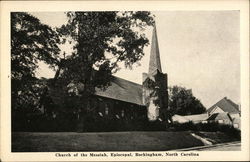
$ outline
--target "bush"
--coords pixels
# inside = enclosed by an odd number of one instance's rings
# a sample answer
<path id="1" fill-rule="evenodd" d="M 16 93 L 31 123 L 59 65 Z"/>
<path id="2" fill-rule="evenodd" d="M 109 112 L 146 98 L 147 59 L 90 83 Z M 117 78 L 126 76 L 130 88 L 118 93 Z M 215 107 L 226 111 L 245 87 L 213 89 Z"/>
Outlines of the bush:
<path id="1" fill-rule="evenodd" d="M 102 117 L 96 118 L 88 117 L 83 120 L 85 121 L 79 121 L 76 116 L 76 114 L 70 113 L 61 113 L 57 114 L 56 118 L 42 114 L 35 114 L 29 115 L 25 114 L 14 116 L 13 114 L 12 121 L 12 131 L 40 132 L 76 132 L 74 131 L 83 132 L 100 132 L 123 131 L 162 131 L 166 130 L 166 126 L 163 122 L 157 121 L 151 122 L 146 119 L 126 119 L 104 118 L 100 118 Z"/>

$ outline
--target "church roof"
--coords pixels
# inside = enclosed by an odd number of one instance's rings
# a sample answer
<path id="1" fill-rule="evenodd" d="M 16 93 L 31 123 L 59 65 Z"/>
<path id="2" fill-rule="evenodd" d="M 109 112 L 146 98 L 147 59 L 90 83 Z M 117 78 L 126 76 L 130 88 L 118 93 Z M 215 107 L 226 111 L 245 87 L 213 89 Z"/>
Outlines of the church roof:
<path id="1" fill-rule="evenodd" d="M 225 97 L 219 101 L 207 110 L 208 113 L 212 112 L 214 108 L 218 107 L 222 109 L 224 112 L 231 113 L 237 113 L 241 112 L 239 110 L 239 106 L 229 99 L 228 99 Z"/>
<path id="2" fill-rule="evenodd" d="M 159 70 L 159 72 L 162 72 L 161 66 L 160 55 L 158 41 L 157 35 L 156 26 L 154 26 L 152 38 L 151 47 L 150 57 L 149 68 L 148 74 L 152 74 L 157 70 Z"/>
<path id="3" fill-rule="evenodd" d="M 104 91 L 100 89 L 97 88 L 95 94 L 99 96 L 110 98 L 118 100 L 136 104 L 139 105 L 143 105 L 142 100 L 142 85 L 120 78 L 116 77 L 115 76 L 111 82 L 111 85 Z"/>
<path id="4" fill-rule="evenodd" d="M 126 102 L 135 104 L 139 105 L 143 105 L 142 100 L 142 85 L 114 76 L 109 86 L 104 90 L 98 88 L 94 89 L 96 90 L 95 95 L 108 98 Z M 66 97 L 66 94 L 64 90 L 65 88 L 58 86 L 54 86 L 50 84 L 49 89 L 49 94 L 52 98 L 54 102 L 60 106 L 64 106 L 61 104 L 63 104 L 62 100 Z"/>

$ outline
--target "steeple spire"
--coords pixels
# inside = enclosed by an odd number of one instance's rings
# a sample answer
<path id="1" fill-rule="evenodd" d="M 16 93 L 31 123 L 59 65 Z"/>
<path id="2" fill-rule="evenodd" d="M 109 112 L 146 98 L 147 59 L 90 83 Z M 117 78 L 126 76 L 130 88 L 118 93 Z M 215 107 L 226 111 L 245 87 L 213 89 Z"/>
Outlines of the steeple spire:
<path id="1" fill-rule="evenodd" d="M 152 37 L 151 48 L 150 57 L 149 66 L 149 70 L 148 74 L 153 74 L 158 68 L 159 72 L 162 72 L 161 65 L 160 56 L 158 42 L 156 27 L 155 25 L 153 30 Z"/>

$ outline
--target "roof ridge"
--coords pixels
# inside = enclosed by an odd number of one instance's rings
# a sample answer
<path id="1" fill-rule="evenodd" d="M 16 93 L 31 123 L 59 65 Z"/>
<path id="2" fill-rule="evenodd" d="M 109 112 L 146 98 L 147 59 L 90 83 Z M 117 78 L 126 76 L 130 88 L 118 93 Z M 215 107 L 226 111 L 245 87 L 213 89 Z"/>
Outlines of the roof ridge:
<path id="1" fill-rule="evenodd" d="M 233 112 L 238 111 L 238 112 L 240 111 L 237 104 L 236 104 L 232 101 L 226 97 L 223 98 L 217 102 L 212 106 L 208 109 L 207 110 L 208 114 L 209 113 L 217 106 L 219 107 L 224 111 L 228 111 Z M 224 107 L 226 106 L 224 104 L 227 104 L 230 108 L 231 110 L 227 109 L 229 108 Z M 220 105 L 222 106 L 218 106 Z M 222 105 L 224 105 L 223 107 Z M 225 108 L 226 108 L 225 110 L 224 108 Z"/>
<path id="2" fill-rule="evenodd" d="M 221 99 L 214 104 L 209 108 L 208 107 L 207 112 L 211 112 L 212 109 L 220 102 L 224 99 L 225 99 L 225 97 Z"/>

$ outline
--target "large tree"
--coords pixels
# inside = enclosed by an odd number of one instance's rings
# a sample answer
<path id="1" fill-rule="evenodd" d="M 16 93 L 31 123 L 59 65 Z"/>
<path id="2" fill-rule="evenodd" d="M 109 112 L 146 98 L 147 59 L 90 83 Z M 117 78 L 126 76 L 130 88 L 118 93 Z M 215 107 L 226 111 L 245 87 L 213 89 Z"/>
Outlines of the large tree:
<path id="1" fill-rule="evenodd" d="M 12 12 L 11 15 L 11 84 L 12 104 L 12 108 L 15 109 L 21 108 L 25 109 L 26 108 L 30 109 L 34 108 L 38 105 L 38 101 L 41 94 L 41 88 L 45 85 L 43 81 L 37 79 L 35 76 L 36 69 L 38 68 L 38 62 L 43 61 L 51 67 L 55 67 L 58 63 L 59 59 L 58 58 L 60 49 L 58 48 L 58 44 L 60 40 L 58 35 L 56 31 L 51 28 L 47 25 L 41 23 L 39 19 L 27 13 L 23 12 Z"/>
<path id="2" fill-rule="evenodd" d="M 58 30 L 62 37 L 71 38 L 75 42 L 74 46 L 75 52 L 65 58 L 61 67 L 62 71 L 58 80 L 65 80 L 64 85 L 78 85 L 78 94 L 83 102 L 88 101 L 89 96 L 94 93 L 96 87 L 105 89 L 109 84 L 112 79 L 112 75 L 121 68 L 119 66 L 123 61 L 125 67 L 132 68 L 133 64 L 138 62 L 144 55 L 144 47 L 149 44 L 149 41 L 143 32 L 146 28 L 146 27 L 154 24 L 154 19 L 150 12 L 142 11 L 131 12 L 129 11 L 125 11 L 119 12 L 113 11 L 111 12 L 67 12 L 68 24 L 64 25 Z M 88 104 L 84 105 L 81 105 L 80 111 L 84 114 L 88 114 Z"/>
<path id="3" fill-rule="evenodd" d="M 137 62 L 142 58 L 144 54 L 143 50 L 145 45 L 148 45 L 148 40 L 144 34 L 139 32 L 146 28 L 146 26 L 154 24 L 153 18 L 149 12 L 142 11 L 132 12 L 125 11 L 127 12 L 67 12 L 68 20 L 68 24 L 63 26 L 59 30 L 62 35 L 71 37 L 76 43 L 74 47 L 75 52 L 71 55 L 67 59 L 63 74 L 64 77 L 70 78 L 69 81 L 73 81 L 80 82 L 86 85 L 84 91 L 88 91 L 92 86 L 97 87 L 106 86 L 110 79 L 111 74 L 116 72 L 119 69 L 118 62 L 124 62 L 125 66 L 131 68 L 133 64 Z"/>
<path id="4" fill-rule="evenodd" d="M 169 87 L 169 113 L 170 117 L 174 115 L 174 114 L 183 115 L 187 115 L 200 114 L 205 112 L 206 110 L 204 106 L 202 104 L 199 99 L 196 98 L 193 94 L 191 89 L 186 89 L 185 87 L 177 86 L 172 86 L 174 87 Z"/>
<path id="5" fill-rule="evenodd" d="M 143 11 L 131 12 L 126 11 L 122 12 L 67 12 L 68 21 L 67 25 L 63 25 L 58 31 L 65 37 L 69 36 L 76 42 L 74 46 L 75 51 L 72 55 L 68 56 L 64 62 L 61 78 L 65 78 L 69 82 L 66 84 L 73 83 L 82 83 L 81 94 L 86 95 L 93 94 L 95 87 L 104 88 L 109 85 L 111 79 L 111 75 L 121 68 L 118 66 L 120 62 L 124 62 L 125 66 L 131 68 L 133 64 L 137 62 L 142 58 L 144 54 L 143 50 L 145 45 L 148 45 L 149 42 L 145 35 L 141 32 L 149 25 L 153 25 L 154 22 L 150 12 Z"/>

